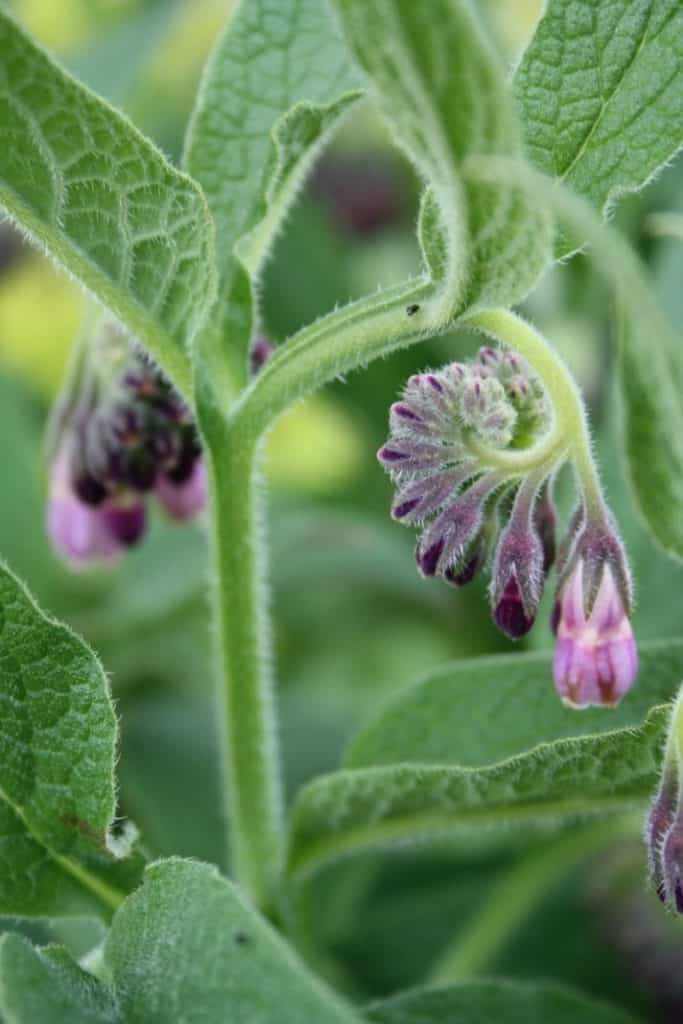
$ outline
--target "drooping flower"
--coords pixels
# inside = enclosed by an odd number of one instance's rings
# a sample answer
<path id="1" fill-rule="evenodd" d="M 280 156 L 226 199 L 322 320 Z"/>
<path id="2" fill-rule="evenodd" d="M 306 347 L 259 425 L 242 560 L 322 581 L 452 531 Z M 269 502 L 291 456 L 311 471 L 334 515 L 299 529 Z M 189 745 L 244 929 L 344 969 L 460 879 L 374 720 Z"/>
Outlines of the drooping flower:
<path id="1" fill-rule="evenodd" d="M 571 443 L 559 430 L 540 378 L 518 353 L 484 346 L 474 360 L 411 376 L 400 400 L 390 407 L 390 435 L 377 457 L 395 484 L 392 518 L 420 528 L 416 551 L 417 567 L 424 577 L 439 576 L 456 587 L 466 585 L 487 563 L 491 565 L 490 597 L 494 624 L 513 640 L 526 635 L 534 624 L 548 573 L 555 562 L 560 582 L 553 622 L 558 635 L 553 669 L 557 688 L 564 701 L 578 707 L 616 704 L 636 678 L 638 658 L 631 625 L 631 582 L 626 555 L 595 478 L 587 481 L 577 472 L 580 499 L 562 543 L 556 544 L 557 517 L 551 490 L 561 463 L 572 457 Z M 592 497 L 588 506 L 584 500 L 584 485 Z"/>
<path id="2" fill-rule="evenodd" d="M 662 901 L 670 908 L 683 914 L 683 686 L 671 710 L 667 739 L 665 744 L 660 783 L 646 820 L 644 834 L 648 857 L 649 880 Z"/>
<path id="3" fill-rule="evenodd" d="M 207 483 L 206 468 L 203 460 L 200 456 L 195 461 L 188 476 L 179 479 L 177 475 L 169 474 L 163 474 L 156 483 L 156 495 L 161 505 L 170 517 L 178 521 L 188 521 L 197 517 L 205 509 L 207 502 Z"/>
<path id="4" fill-rule="evenodd" d="M 140 351 L 131 349 L 127 337 L 110 323 L 103 323 L 92 342 L 93 350 L 81 363 L 85 370 L 69 382 L 69 389 L 59 404 L 52 447 L 54 455 L 48 511 L 48 530 L 56 550 L 70 563 L 80 565 L 115 560 L 125 548 L 137 543 L 147 528 L 147 497 L 154 494 L 170 516 L 178 521 L 194 518 L 206 504 L 206 480 L 198 436 L 188 408 L 159 370 Z"/>
<path id="5" fill-rule="evenodd" d="M 586 599 L 586 561 L 580 556 L 560 591 L 556 611 L 556 646 L 553 664 L 553 673 L 557 690 L 563 700 L 574 707 L 597 705 L 614 706 L 631 687 L 637 675 L 638 656 L 630 620 L 610 565 L 605 562 L 592 606 Z"/>
<path id="6" fill-rule="evenodd" d="M 85 502 L 76 492 L 71 477 L 67 457 L 62 452 L 52 467 L 46 517 L 47 530 L 56 551 L 73 568 L 81 569 L 97 563 L 114 563 L 126 549 L 139 538 L 144 530 L 144 505 L 140 502 L 127 506 L 119 505 L 111 500 L 105 500 L 94 503 Z"/>

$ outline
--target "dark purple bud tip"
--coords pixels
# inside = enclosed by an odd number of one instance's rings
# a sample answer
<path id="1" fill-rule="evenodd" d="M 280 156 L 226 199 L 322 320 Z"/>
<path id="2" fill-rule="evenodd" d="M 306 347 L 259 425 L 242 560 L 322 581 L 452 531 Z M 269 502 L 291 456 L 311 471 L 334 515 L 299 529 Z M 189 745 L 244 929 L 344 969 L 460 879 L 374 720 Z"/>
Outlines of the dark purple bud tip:
<path id="1" fill-rule="evenodd" d="M 76 476 L 73 481 L 73 485 L 74 491 L 78 497 L 84 504 L 95 507 L 101 504 L 107 495 L 107 490 L 104 485 L 87 471 L 83 471 Z"/>
<path id="2" fill-rule="evenodd" d="M 441 383 L 435 375 L 430 374 L 426 376 L 426 379 L 432 388 L 441 394 L 443 391 L 443 387 Z"/>
<path id="3" fill-rule="evenodd" d="M 403 419 L 420 422 L 422 421 L 422 417 L 421 417 L 406 405 L 402 403 L 395 403 L 391 408 L 391 412 L 397 416 Z"/>
<path id="4" fill-rule="evenodd" d="M 377 457 L 380 462 L 392 463 L 396 463 L 406 459 L 410 456 L 406 453 L 395 449 L 384 447 L 378 451 Z"/>
<path id="5" fill-rule="evenodd" d="M 445 579 L 454 586 L 461 587 L 467 585 L 476 575 L 482 563 L 481 555 L 477 552 L 458 567 L 449 567 L 444 574 Z"/>
<path id="6" fill-rule="evenodd" d="M 113 504 L 102 512 L 107 526 L 112 535 L 122 544 L 129 547 L 134 545 L 141 539 L 146 527 L 146 509 L 144 503 L 138 503 L 131 505 L 121 505 Z"/>
<path id="7" fill-rule="evenodd" d="M 266 337 L 260 336 L 255 339 L 250 352 L 250 368 L 252 375 L 256 374 L 268 360 L 275 349 Z"/>
<path id="8" fill-rule="evenodd" d="M 556 598 L 551 616 L 550 624 L 553 635 L 556 636 L 561 616 L 562 608 L 560 600 Z"/>
<path id="9" fill-rule="evenodd" d="M 663 881 L 660 881 L 657 885 L 656 889 L 656 893 L 662 903 L 666 904 L 667 900 L 666 891 Z"/>
<path id="10" fill-rule="evenodd" d="M 416 557 L 419 570 L 425 577 L 430 577 L 435 575 L 440 557 L 444 546 L 444 539 L 440 538 L 423 552 L 419 546 L 416 550 Z"/>
<path id="11" fill-rule="evenodd" d="M 513 574 L 508 581 L 503 592 L 502 596 L 493 612 L 493 619 L 498 628 L 511 639 L 517 639 L 527 634 L 531 629 L 535 621 L 534 617 L 529 617 L 525 611 L 519 586 L 516 578 Z"/>
<path id="12" fill-rule="evenodd" d="M 419 496 L 412 499 L 407 500 L 394 507 L 391 514 L 393 518 L 399 520 L 410 514 L 420 503 L 420 501 L 423 499 Z"/>

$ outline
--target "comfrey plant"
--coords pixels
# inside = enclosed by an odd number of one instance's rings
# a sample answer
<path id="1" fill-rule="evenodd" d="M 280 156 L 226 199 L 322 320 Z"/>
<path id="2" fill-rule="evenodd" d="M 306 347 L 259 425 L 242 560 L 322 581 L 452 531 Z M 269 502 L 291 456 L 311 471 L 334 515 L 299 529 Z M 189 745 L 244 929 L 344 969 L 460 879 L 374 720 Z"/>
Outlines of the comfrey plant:
<path id="1" fill-rule="evenodd" d="M 3 838 L 2 919 L 47 919 L 63 946 L 40 947 L 9 929 L 0 939 L 0 1015 L 19 1024 L 252 1021 L 256 1024 L 539 1020 L 624 1021 L 623 1012 L 566 989 L 496 980 L 497 960 L 511 937 L 522 951 L 524 922 L 559 880 L 590 858 L 640 843 L 640 822 L 683 667 L 680 639 L 634 645 L 631 571 L 594 462 L 584 402 L 569 369 L 537 327 L 514 311 L 551 265 L 580 251 L 615 300 L 619 339 L 613 374 L 620 393 L 622 455 L 631 490 L 622 528 L 638 513 L 653 540 L 673 559 L 683 559 L 683 348 L 655 302 L 647 273 L 624 238 L 601 217 L 622 194 L 643 189 L 683 143 L 683 9 L 677 0 L 550 0 L 511 81 L 487 32 L 482 5 L 454 0 L 240 0 L 207 63 L 177 170 L 128 120 L 54 63 L 0 7 L 0 203 L 16 226 L 86 289 L 93 307 L 50 430 L 47 528 L 55 550 L 74 569 L 117 562 L 125 579 L 125 551 L 142 539 L 153 504 L 180 523 L 198 517 L 208 536 L 219 793 L 206 816 L 223 822 L 226 856 L 215 866 L 172 855 L 148 863 L 150 852 L 178 853 L 174 840 L 147 837 L 118 815 L 115 776 L 119 729 L 106 674 L 90 647 L 42 612 L 8 567 L 0 566 L 0 818 Z M 342 768 L 306 783 L 287 807 L 281 766 L 268 595 L 268 554 L 260 470 L 263 439 L 286 409 L 328 383 L 393 352 L 437 337 L 455 349 L 444 367 L 413 374 L 390 413 L 390 434 L 378 457 L 394 482 L 393 518 L 418 529 L 418 572 L 459 588 L 487 569 L 493 622 L 513 641 L 531 632 L 549 572 L 556 571 L 555 656 L 520 651 L 452 663 L 396 697 L 349 742 Z M 272 338 L 262 274 L 298 192 L 336 127 L 364 104 L 374 105 L 422 183 L 417 234 L 422 265 L 417 275 L 334 310 L 285 339 Z M 647 827 L 653 881 L 669 906 L 683 908 L 678 705 L 666 748 L 664 778 Z M 555 479 L 567 463 L 574 475 L 576 506 L 556 545 Z M 484 335 L 485 344 L 471 361 L 459 360 L 455 330 Z M 212 743 L 195 743 L 185 772 L 182 735 L 172 746 L 181 782 Z M 70 915 L 100 922 L 77 941 L 59 922 Z M 175 798 L 169 820 L 207 797 L 198 785 L 188 800 Z M 432 867 L 435 899 L 420 904 L 424 876 Z M 397 957 L 366 945 L 378 929 Z M 368 982 L 360 963 L 389 970 Z M 197 648 L 193 684 L 206 673 Z"/>

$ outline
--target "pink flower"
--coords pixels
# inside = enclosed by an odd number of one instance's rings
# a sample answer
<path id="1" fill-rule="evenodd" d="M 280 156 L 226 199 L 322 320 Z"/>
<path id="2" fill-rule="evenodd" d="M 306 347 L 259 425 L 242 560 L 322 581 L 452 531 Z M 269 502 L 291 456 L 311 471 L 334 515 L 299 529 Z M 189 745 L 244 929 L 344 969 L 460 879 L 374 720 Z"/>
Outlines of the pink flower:
<path id="1" fill-rule="evenodd" d="M 615 706 L 632 685 L 636 677 L 638 665 L 637 650 L 629 618 L 609 565 L 605 563 L 594 603 L 589 615 L 584 614 L 584 561 L 581 557 L 561 590 L 555 615 L 557 622 L 557 639 L 553 667 L 556 688 L 565 703 L 578 708 L 592 705 Z"/>
<path id="2" fill-rule="evenodd" d="M 162 475 L 158 480 L 156 486 L 156 495 L 159 501 L 169 516 L 178 521 L 187 521 L 193 519 L 204 510 L 207 504 L 207 480 L 205 463 L 201 457 L 195 460 L 189 476 L 181 482 L 176 482 L 167 475 Z"/>
<path id="3" fill-rule="evenodd" d="M 98 563 L 114 563 L 125 549 L 137 541 L 144 531 L 145 525 L 144 505 L 137 503 L 130 505 L 120 505 L 110 499 L 96 505 L 87 504 L 78 497 L 74 490 L 70 477 L 68 456 L 63 451 L 58 456 L 52 468 L 46 518 L 47 530 L 55 550 L 72 568 L 83 569 Z"/>

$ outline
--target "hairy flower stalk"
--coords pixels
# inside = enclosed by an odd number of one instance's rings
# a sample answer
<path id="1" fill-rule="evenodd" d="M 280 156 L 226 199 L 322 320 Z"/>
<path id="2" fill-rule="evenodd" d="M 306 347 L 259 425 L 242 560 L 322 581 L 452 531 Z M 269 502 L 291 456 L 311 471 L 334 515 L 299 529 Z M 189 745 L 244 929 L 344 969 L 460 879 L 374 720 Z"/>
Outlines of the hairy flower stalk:
<path id="1" fill-rule="evenodd" d="M 412 376 L 390 413 L 390 435 L 377 457 L 395 484 L 392 517 L 421 529 L 416 548 L 417 567 L 423 576 L 440 576 L 453 585 L 465 585 L 487 564 L 491 569 L 490 598 L 494 623 L 511 639 L 521 638 L 533 628 L 548 572 L 557 561 L 558 589 L 552 625 L 557 637 L 553 669 L 556 688 L 563 702 L 578 708 L 592 705 L 615 706 L 633 683 L 637 672 L 637 653 L 630 622 L 633 589 L 624 548 L 602 494 L 590 451 L 582 402 L 568 372 L 539 335 L 510 312 L 481 313 L 473 322 L 504 343 L 511 334 L 523 352 L 484 345 L 473 360 Z M 580 501 L 558 550 L 556 543 L 557 517 L 552 495 L 554 477 L 567 459 L 573 463 Z"/>
<path id="2" fill-rule="evenodd" d="M 148 498 L 153 495 L 172 520 L 187 521 L 197 516 L 206 506 L 207 482 L 198 436 L 188 409 L 161 373 L 141 352 L 132 349 L 126 337 L 112 324 L 104 323 L 80 361 L 80 371 L 68 382 L 66 394 L 61 398 L 51 444 L 52 461 L 46 525 L 56 552 L 75 568 L 115 561 L 142 538 L 146 528 Z"/>
<path id="3" fill-rule="evenodd" d="M 651 806 L 645 825 L 645 838 L 648 854 L 649 880 L 663 902 L 671 909 L 683 914 L 683 689 L 682 687 L 672 709 L 664 755 L 659 788 Z"/>

